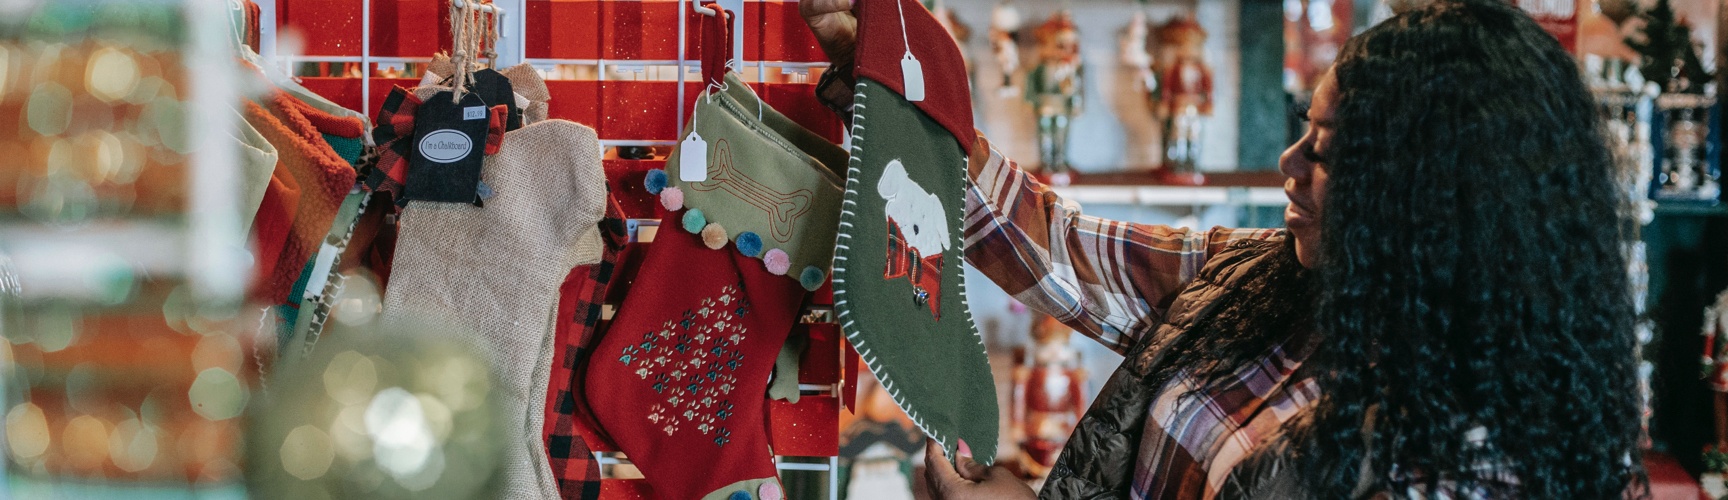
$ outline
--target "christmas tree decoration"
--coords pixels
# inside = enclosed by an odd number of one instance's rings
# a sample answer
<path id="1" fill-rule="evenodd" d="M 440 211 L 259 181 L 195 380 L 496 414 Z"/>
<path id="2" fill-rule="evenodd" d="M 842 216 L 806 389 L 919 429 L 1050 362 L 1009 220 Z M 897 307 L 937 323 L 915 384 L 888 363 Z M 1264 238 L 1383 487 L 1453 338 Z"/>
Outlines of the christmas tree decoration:
<path id="1" fill-rule="evenodd" d="M 432 499 L 521 498 L 502 494 L 498 477 L 506 450 L 507 421 L 496 380 L 489 375 L 486 367 L 497 362 L 491 355 L 457 339 L 473 333 L 451 324 L 410 321 L 383 327 L 369 321 L 352 324 L 333 322 L 331 336 L 314 351 L 274 373 L 269 391 L 252 403 L 246 427 L 246 482 L 252 497 L 266 499 L 341 498 L 359 496 L 372 499 Z"/>
<path id="2" fill-rule="evenodd" d="M 859 39 L 852 147 L 835 260 L 834 280 L 837 317 L 848 338 L 893 399 L 921 429 L 953 456 L 961 439 L 968 443 L 979 461 L 988 463 L 996 456 L 998 409 L 985 349 L 966 303 L 962 255 L 967 157 L 974 142 L 969 93 L 959 51 L 940 24 L 914 0 L 901 0 L 894 6 L 882 1 L 858 4 Z"/>

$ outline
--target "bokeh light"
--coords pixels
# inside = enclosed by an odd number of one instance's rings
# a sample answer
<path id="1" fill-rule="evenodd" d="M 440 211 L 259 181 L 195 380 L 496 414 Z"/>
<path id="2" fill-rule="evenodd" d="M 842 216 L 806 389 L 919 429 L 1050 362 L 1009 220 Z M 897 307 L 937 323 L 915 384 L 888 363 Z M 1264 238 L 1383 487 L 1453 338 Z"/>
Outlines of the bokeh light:
<path id="1" fill-rule="evenodd" d="M 111 102 L 122 99 L 131 94 L 139 80 L 139 67 L 130 55 L 111 47 L 103 47 L 95 52 L 89 59 L 85 79 L 88 92 L 104 102 Z"/>
<path id="2" fill-rule="evenodd" d="M 33 462 L 47 451 L 52 441 L 45 414 L 41 408 L 31 403 L 21 403 L 13 407 L 7 412 L 5 421 L 6 439 L 11 456 L 14 460 L 27 463 Z"/>
<path id="3" fill-rule="evenodd" d="M 0 2 L 0 140 L 0 252 L 0 320 L 7 400 L 4 443 L 11 464 L 0 484 L 0 499 L 32 491 L 51 498 L 82 498 L 54 489 L 62 484 L 234 485 L 241 475 L 241 417 L 256 388 L 258 371 L 249 338 L 241 338 L 236 297 L 193 299 L 183 264 L 200 243 L 191 230 L 201 215 L 188 212 L 196 142 L 189 112 L 195 99 L 185 68 L 184 6 L 175 3 L 33 2 Z"/>
<path id="4" fill-rule="evenodd" d="M 81 415 L 71 419 L 64 427 L 62 445 L 69 464 L 74 468 L 88 471 L 99 472 L 105 464 L 109 456 L 109 439 L 110 425 L 98 417 L 90 415 Z"/>
<path id="5" fill-rule="evenodd" d="M 504 443 L 504 421 L 483 356 L 444 336 L 445 325 L 382 325 L 372 322 L 356 325 L 334 322 L 309 356 L 279 368 L 272 380 L 271 391 L 250 414 L 248 443 L 268 443 L 247 448 L 250 490 L 275 498 L 367 497 L 372 498 L 490 498 Z"/>
<path id="6" fill-rule="evenodd" d="M 73 96 L 67 88 L 56 82 L 49 81 L 37 84 L 30 94 L 26 110 L 27 123 L 32 131 L 41 136 L 55 136 L 65 131 L 70 124 L 72 117 Z"/>
<path id="7" fill-rule="evenodd" d="M 323 381 L 328 395 L 334 400 L 345 405 L 364 405 L 372 394 L 377 381 L 377 370 L 371 359 L 354 351 L 345 351 L 336 355 L 323 374 Z"/>
<path id="8" fill-rule="evenodd" d="M 239 416 L 245 405 L 247 397 L 247 392 L 233 372 L 220 368 L 210 368 L 200 371 L 189 392 L 189 398 L 193 408 L 200 416 L 213 421 L 230 419 Z"/>
<path id="9" fill-rule="evenodd" d="M 423 471 L 435 449 L 435 438 L 419 399 L 400 387 L 390 387 L 378 392 L 367 407 L 365 421 L 367 432 L 374 442 L 374 455 L 382 467 L 398 479 L 412 477 Z"/>
<path id="10" fill-rule="evenodd" d="M 117 425 L 110 438 L 109 453 L 114 464 L 123 471 L 134 473 L 143 471 L 149 468 L 155 463 L 160 444 L 156 429 L 135 418 L 126 420 Z"/>
<path id="11" fill-rule="evenodd" d="M 315 480 L 326 474 L 335 458 L 335 450 L 329 436 L 322 430 L 311 425 L 302 425 L 289 432 L 280 449 L 281 462 L 285 471 L 297 478 L 304 480 Z"/>

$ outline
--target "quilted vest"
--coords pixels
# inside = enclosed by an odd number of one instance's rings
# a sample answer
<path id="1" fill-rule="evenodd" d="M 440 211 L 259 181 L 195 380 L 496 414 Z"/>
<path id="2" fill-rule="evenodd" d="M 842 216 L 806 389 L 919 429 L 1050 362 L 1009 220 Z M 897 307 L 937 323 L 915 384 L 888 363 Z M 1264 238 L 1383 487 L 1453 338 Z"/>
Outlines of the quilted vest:
<path id="1" fill-rule="evenodd" d="M 1249 271 L 1285 243 L 1283 236 L 1262 240 L 1247 239 L 1235 241 L 1209 260 L 1194 280 L 1176 297 L 1159 327 L 1126 354 L 1123 362 L 1107 381 L 1092 406 L 1079 422 L 1040 493 L 1041 498 L 1082 499 L 1127 498 L 1133 479 L 1137 449 L 1141 441 L 1151 402 L 1158 396 L 1157 385 L 1149 380 L 1168 359 L 1166 347 L 1186 332 L 1199 320 L 1215 312 L 1220 297 L 1229 290 L 1239 287 Z"/>

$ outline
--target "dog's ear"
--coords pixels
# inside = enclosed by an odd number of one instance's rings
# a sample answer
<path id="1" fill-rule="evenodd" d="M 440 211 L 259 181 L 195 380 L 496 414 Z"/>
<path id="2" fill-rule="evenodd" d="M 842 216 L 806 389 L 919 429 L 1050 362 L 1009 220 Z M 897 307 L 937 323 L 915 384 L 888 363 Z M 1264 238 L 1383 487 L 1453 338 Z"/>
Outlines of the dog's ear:
<path id="1" fill-rule="evenodd" d="M 884 199 L 893 200 L 911 181 L 903 165 L 899 160 L 895 159 L 890 161 L 886 166 L 885 170 L 878 184 L 878 192 Z"/>

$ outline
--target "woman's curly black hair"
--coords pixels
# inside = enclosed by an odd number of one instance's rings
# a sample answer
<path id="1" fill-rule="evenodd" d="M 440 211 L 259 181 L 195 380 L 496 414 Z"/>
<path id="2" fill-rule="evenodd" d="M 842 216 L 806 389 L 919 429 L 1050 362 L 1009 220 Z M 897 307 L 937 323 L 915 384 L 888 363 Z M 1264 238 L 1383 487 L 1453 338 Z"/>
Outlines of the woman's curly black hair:
<path id="1" fill-rule="evenodd" d="M 1624 199 L 1595 104 L 1574 59 L 1527 15 L 1503 0 L 1440 0 L 1373 27 L 1346 44 L 1334 68 L 1338 94 L 1320 242 L 1322 264 L 1314 272 L 1320 292 L 1314 322 L 1324 339 L 1310 360 L 1323 394 L 1309 418 L 1292 428 L 1297 468 L 1316 498 L 1345 498 L 1355 491 L 1365 458 L 1378 491 L 1428 490 L 1443 480 L 1455 492 L 1534 498 L 1616 498 L 1643 480 L 1638 458 L 1640 406 L 1634 355 L 1634 313 L 1624 252 L 1629 236 Z"/>

